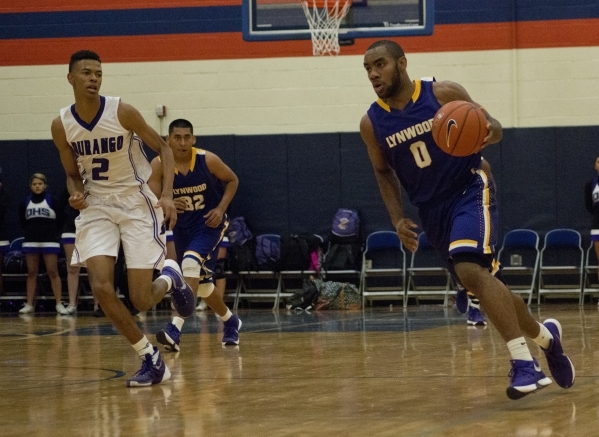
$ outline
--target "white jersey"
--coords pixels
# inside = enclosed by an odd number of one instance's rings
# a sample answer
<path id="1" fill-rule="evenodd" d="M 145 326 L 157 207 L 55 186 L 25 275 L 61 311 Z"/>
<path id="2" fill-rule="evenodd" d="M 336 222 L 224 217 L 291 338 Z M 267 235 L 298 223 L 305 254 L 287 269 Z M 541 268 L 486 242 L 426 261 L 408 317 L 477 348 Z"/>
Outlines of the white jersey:
<path id="1" fill-rule="evenodd" d="M 127 130 L 120 124 L 117 112 L 120 98 L 116 97 L 101 96 L 101 106 L 94 120 L 89 124 L 82 120 L 75 111 L 75 104 L 61 109 L 60 115 L 66 134 L 66 138 L 75 153 L 82 178 L 86 181 L 86 192 L 100 196 L 127 192 L 146 183 L 151 174 L 151 166 L 143 150 L 142 140 L 131 131 Z"/>

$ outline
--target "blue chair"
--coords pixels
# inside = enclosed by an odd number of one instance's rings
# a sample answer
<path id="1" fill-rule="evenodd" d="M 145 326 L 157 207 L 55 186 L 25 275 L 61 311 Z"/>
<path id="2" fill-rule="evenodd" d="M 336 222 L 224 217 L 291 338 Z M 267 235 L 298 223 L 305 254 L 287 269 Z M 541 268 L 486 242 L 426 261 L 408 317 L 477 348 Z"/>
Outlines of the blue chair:
<path id="1" fill-rule="evenodd" d="M 581 243 L 581 236 L 579 232 L 573 229 L 566 229 L 562 228 L 552 230 L 545 235 L 544 246 L 541 251 L 539 269 L 538 300 L 539 305 L 543 294 L 547 295 L 562 296 L 566 294 L 577 294 L 579 298 L 579 304 L 583 303 L 584 252 Z"/>
<path id="2" fill-rule="evenodd" d="M 360 276 L 360 289 L 362 297 L 362 305 L 364 308 L 366 300 L 382 299 L 386 300 L 405 299 L 406 267 L 406 255 L 397 233 L 393 231 L 376 231 L 367 236 L 365 250 L 362 257 L 362 266 Z"/>
<path id="3" fill-rule="evenodd" d="M 504 237 L 502 245 L 497 254 L 497 258 L 502 267 L 502 274 L 504 279 L 511 290 L 516 293 L 523 294 L 528 294 L 528 305 L 530 305 L 536 287 L 540 256 L 539 244 L 540 240 L 538 233 L 533 230 L 525 229 L 515 229 L 508 232 Z"/>
<path id="4" fill-rule="evenodd" d="M 453 280 L 449 271 L 445 266 L 437 252 L 429 242 L 426 234 L 423 232 L 418 235 L 418 248 L 412 255 L 410 265 L 407 269 L 408 280 L 404 302 L 404 307 L 406 307 L 410 296 L 415 296 L 418 302 L 418 297 L 443 297 L 444 301 L 444 307 L 448 307 L 448 301 L 450 292 L 454 292 Z"/>
<path id="5" fill-rule="evenodd" d="M 267 301 L 274 300 L 273 309 L 279 308 L 281 297 L 291 297 L 293 293 L 282 292 L 281 277 L 275 265 L 279 258 L 280 254 L 280 235 L 276 234 L 262 234 L 256 236 L 256 250 L 257 254 L 258 270 L 254 271 L 240 271 L 237 275 L 237 283 L 233 308 L 237 309 L 241 299 L 248 300 Z M 258 257 L 258 245 L 261 245 L 260 254 L 268 253 L 271 259 L 269 260 L 262 256 Z"/>
<path id="6" fill-rule="evenodd" d="M 9 251 L 21 251 L 23 242 L 24 241 L 24 237 L 18 237 L 11 241 L 9 248 Z"/>
<path id="7" fill-rule="evenodd" d="M 594 245 L 594 241 L 591 241 L 589 246 L 586 251 L 584 273 L 583 298 L 583 302 L 585 294 L 599 293 L 598 266 L 598 262 Z"/>

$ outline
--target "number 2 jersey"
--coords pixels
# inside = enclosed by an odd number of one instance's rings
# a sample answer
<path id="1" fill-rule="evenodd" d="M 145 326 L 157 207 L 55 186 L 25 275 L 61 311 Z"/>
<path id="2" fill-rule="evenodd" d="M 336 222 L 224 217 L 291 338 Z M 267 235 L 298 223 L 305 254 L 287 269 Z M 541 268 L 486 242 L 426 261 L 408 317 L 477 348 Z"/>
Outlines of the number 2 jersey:
<path id="1" fill-rule="evenodd" d="M 116 97 L 100 96 L 101 105 L 95 118 L 89 123 L 82 120 L 76 112 L 74 104 L 64 108 L 59 112 L 66 134 L 67 140 L 74 151 L 82 178 L 86 181 L 85 188 L 90 194 L 102 196 L 127 192 L 134 188 L 141 188 L 147 181 L 151 174 L 151 167 L 144 152 L 141 139 L 121 125 L 118 116 L 118 106 L 121 98 Z"/>
<path id="2" fill-rule="evenodd" d="M 412 98 L 403 110 L 391 108 L 381 98 L 374 102 L 367 112 L 374 129 L 375 136 L 389 163 L 396 172 L 401 184 L 407 192 L 411 202 L 418 207 L 433 206 L 439 199 L 443 199 L 462 191 L 473 176 L 473 170 L 480 167 L 481 155 L 477 153 L 466 157 L 454 157 L 442 151 L 434 142 L 431 131 L 434 115 L 441 106 L 433 94 L 433 81 L 416 80 Z"/>

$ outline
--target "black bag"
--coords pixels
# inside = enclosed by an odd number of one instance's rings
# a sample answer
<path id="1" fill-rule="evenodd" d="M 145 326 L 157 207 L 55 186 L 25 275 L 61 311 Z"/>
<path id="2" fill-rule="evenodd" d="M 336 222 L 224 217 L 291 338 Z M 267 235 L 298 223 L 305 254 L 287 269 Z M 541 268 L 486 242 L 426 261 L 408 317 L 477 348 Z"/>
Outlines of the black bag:
<path id="1" fill-rule="evenodd" d="M 361 245 L 357 243 L 345 244 L 334 243 L 330 245 L 324 260 L 323 267 L 325 271 L 332 270 L 360 270 L 361 256 Z"/>
<path id="2" fill-rule="evenodd" d="M 257 271 L 258 268 L 255 256 L 255 246 L 253 240 L 249 240 L 242 244 L 231 244 L 228 248 L 228 264 L 231 271 L 238 274 L 241 271 Z"/>
<path id="3" fill-rule="evenodd" d="M 295 294 L 286 301 L 286 308 L 289 310 L 308 310 L 316 307 L 320 295 L 319 290 L 311 279 L 303 279 L 303 289 Z"/>
<path id="4" fill-rule="evenodd" d="M 26 257 L 21 251 L 17 251 L 13 250 L 8 252 L 5 254 L 4 263 L 3 273 L 10 274 L 18 274 L 27 273 Z"/>
<path id="5" fill-rule="evenodd" d="M 280 269 L 284 271 L 300 271 L 309 270 L 312 262 L 312 252 L 317 251 L 322 242 L 321 238 L 316 235 L 308 233 L 303 233 L 299 234 L 291 234 L 286 236 L 281 239 L 281 246 Z"/>

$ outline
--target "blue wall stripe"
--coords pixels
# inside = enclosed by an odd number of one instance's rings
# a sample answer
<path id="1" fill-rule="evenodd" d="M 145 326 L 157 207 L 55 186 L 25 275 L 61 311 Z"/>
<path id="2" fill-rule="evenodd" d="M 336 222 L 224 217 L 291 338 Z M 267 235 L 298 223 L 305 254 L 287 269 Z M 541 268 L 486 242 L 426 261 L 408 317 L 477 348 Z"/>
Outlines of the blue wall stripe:
<path id="1" fill-rule="evenodd" d="M 241 32 L 241 8 L 237 6 L 226 6 L 222 7 L 174 8 L 124 10 L 21 13 L 0 14 L 0 39 L 16 39 L 72 37 L 139 35 L 195 33 L 236 32 Z"/>

